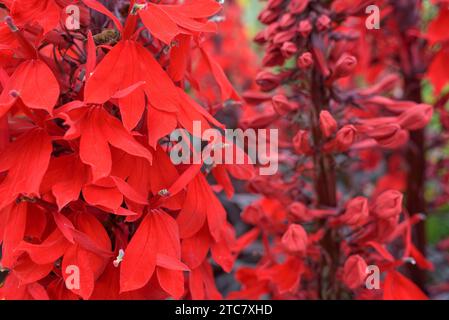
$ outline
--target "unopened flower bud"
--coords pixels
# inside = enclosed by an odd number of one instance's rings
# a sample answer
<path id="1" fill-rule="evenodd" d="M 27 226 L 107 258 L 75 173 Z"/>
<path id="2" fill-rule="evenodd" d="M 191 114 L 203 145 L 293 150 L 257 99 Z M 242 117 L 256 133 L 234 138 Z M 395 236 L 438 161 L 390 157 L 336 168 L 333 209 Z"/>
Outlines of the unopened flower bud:
<path id="1" fill-rule="evenodd" d="M 354 142 L 356 137 L 357 130 L 356 129 L 353 125 L 346 125 L 343 127 L 337 132 L 336 137 L 336 144 L 339 151 L 347 151 Z"/>
<path id="2" fill-rule="evenodd" d="M 281 242 L 285 248 L 288 252 L 298 254 L 306 252 L 308 238 L 306 232 L 302 226 L 297 224 L 291 224 L 286 231 L 282 237 Z"/>
<path id="3" fill-rule="evenodd" d="M 280 115 L 285 115 L 293 111 L 298 109 L 298 105 L 295 103 L 289 101 L 285 95 L 276 95 L 272 97 L 272 102 L 274 110 Z"/>
<path id="4" fill-rule="evenodd" d="M 267 71 L 262 71 L 257 74 L 255 81 L 260 86 L 261 90 L 265 91 L 269 91 L 275 89 L 280 83 L 280 78 L 279 76 Z"/>
<path id="5" fill-rule="evenodd" d="M 304 130 L 299 130 L 293 139 L 293 146 L 295 151 L 299 154 L 308 154 L 311 150 L 311 148 L 308 139 L 308 132 Z"/>
<path id="6" fill-rule="evenodd" d="M 327 137 L 331 136 L 337 129 L 337 123 L 330 113 L 328 111 L 324 110 L 320 112 L 319 120 L 320 128 L 324 136 Z"/>
<path id="7" fill-rule="evenodd" d="M 329 28 L 331 21 L 331 20 L 328 16 L 323 14 L 323 15 L 320 16 L 316 22 L 316 26 L 319 31 L 323 31 Z"/>
<path id="8" fill-rule="evenodd" d="M 289 30 L 285 31 L 277 32 L 273 38 L 273 43 L 278 45 L 282 44 L 287 41 L 289 41 L 295 37 L 296 33 L 296 31 L 294 30 Z"/>
<path id="9" fill-rule="evenodd" d="M 304 52 L 297 60 L 297 64 L 298 68 L 302 69 L 306 69 L 313 65 L 313 58 L 311 53 L 309 52 Z"/>
<path id="10" fill-rule="evenodd" d="M 269 24 L 277 19 L 279 15 L 279 11 L 269 10 L 264 10 L 259 14 L 258 19 L 259 21 L 264 24 Z"/>
<path id="11" fill-rule="evenodd" d="M 291 12 L 293 14 L 299 14 L 303 12 L 309 3 L 309 0 L 291 0 L 288 6 L 289 12 Z"/>
<path id="12" fill-rule="evenodd" d="M 308 209 L 307 208 L 303 203 L 296 201 L 289 205 L 288 211 L 291 218 L 295 220 L 306 221 L 308 217 L 307 218 L 307 213 Z"/>
<path id="13" fill-rule="evenodd" d="M 293 42 L 289 42 L 289 41 L 283 44 L 281 48 L 282 55 L 286 58 L 289 58 L 297 52 L 297 48 L 295 44 Z"/>
<path id="14" fill-rule="evenodd" d="M 407 130 L 415 130 L 420 129 L 427 125 L 431 118 L 433 113 L 433 109 L 431 105 L 423 104 L 419 104 L 407 110 L 401 114 L 398 118 L 398 122 L 401 127 Z"/>
<path id="15" fill-rule="evenodd" d="M 346 207 L 345 213 L 338 219 L 343 223 L 349 226 L 359 226 L 363 224 L 367 221 L 369 215 L 369 211 L 368 200 L 364 197 L 361 196 L 354 198 L 347 202 Z"/>
<path id="16" fill-rule="evenodd" d="M 283 0 L 269 0 L 267 4 L 267 8 L 271 9 L 275 9 L 279 7 L 283 2 Z"/>
<path id="17" fill-rule="evenodd" d="M 263 44 L 267 42 L 266 31 L 267 30 L 260 30 L 262 31 L 258 32 L 254 38 L 254 42 L 256 42 L 258 44 Z"/>
<path id="18" fill-rule="evenodd" d="M 378 217 L 384 219 L 388 219 L 392 217 L 398 216 L 402 211 L 402 207 L 403 195 L 402 193 L 396 190 L 387 190 L 378 196 L 372 208 L 371 209 L 374 214 Z"/>
<path id="19" fill-rule="evenodd" d="M 335 65 L 332 76 L 332 79 L 337 79 L 348 76 L 353 72 L 357 65 L 357 60 L 354 56 L 344 53 L 338 60 Z"/>
<path id="20" fill-rule="evenodd" d="M 366 133 L 369 137 L 375 139 L 379 145 L 388 148 L 395 148 L 399 146 L 404 142 L 403 137 L 403 131 L 398 124 L 390 123 L 392 124 L 386 124 L 378 126 Z"/>
<path id="21" fill-rule="evenodd" d="M 367 264 L 363 258 L 359 255 L 351 255 L 346 261 L 344 265 L 343 272 L 343 281 L 346 286 L 351 289 L 355 289 L 361 286 L 364 282 L 367 276 Z"/>
<path id="22" fill-rule="evenodd" d="M 284 63 L 285 59 L 282 53 L 281 53 L 277 48 L 268 52 L 267 52 L 262 61 L 263 66 L 268 67 L 276 66 L 277 65 L 281 65 Z"/>
<path id="23" fill-rule="evenodd" d="M 283 15 L 279 21 L 279 27 L 285 29 L 290 28 L 295 22 L 295 18 L 292 14 L 288 13 L 287 13 Z"/>
<path id="24" fill-rule="evenodd" d="M 299 33 L 300 33 L 302 37 L 306 38 L 310 34 L 312 30 L 312 26 L 309 20 L 303 20 L 299 22 L 298 29 L 297 29 Z"/>

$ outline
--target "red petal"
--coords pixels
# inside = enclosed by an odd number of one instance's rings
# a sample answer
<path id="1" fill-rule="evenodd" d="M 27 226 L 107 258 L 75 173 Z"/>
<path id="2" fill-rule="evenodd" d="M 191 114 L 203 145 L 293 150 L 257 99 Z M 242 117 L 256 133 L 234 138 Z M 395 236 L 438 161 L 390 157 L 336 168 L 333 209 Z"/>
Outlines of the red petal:
<path id="1" fill-rule="evenodd" d="M 158 245 L 158 239 L 153 235 L 157 231 L 157 227 L 154 222 L 150 213 L 143 220 L 127 247 L 125 253 L 121 266 L 120 275 L 120 292 L 135 290 L 143 287 L 150 279 L 155 269 L 156 263 L 156 249 Z"/>

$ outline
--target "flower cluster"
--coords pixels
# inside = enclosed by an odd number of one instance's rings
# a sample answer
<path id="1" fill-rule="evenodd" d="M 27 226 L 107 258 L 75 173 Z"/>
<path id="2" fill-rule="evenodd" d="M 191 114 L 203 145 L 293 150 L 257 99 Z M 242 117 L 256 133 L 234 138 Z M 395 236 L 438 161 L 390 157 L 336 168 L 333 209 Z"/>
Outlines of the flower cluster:
<path id="1" fill-rule="evenodd" d="M 194 121 L 200 122 L 204 130 L 211 127 L 224 128 L 210 113 L 214 104 L 240 99 L 218 63 L 205 47 L 205 34 L 216 31 L 215 15 L 221 10 L 221 5 L 213 0 L 177 1 L 106 1 L 18 0 L 1 2 L 0 47 L 0 82 L 2 89 L 0 99 L 0 215 L 1 268 L 8 273 L 0 292 L 0 299 L 83 299 L 220 298 L 212 273 L 211 260 L 229 272 L 237 255 L 233 226 L 227 222 L 226 213 L 215 192 L 224 189 L 230 197 L 234 191 L 229 176 L 245 180 L 253 176 L 251 165 L 218 165 L 204 169 L 201 165 L 174 165 L 168 155 L 173 146 L 166 136 L 176 128 L 184 128 L 191 136 Z M 66 5 L 75 5 L 79 15 L 79 29 L 68 28 L 66 22 L 77 18 L 66 14 Z M 216 89 L 213 97 L 196 75 L 206 73 Z M 206 177 L 210 173 L 218 184 L 214 189 Z"/>
<path id="2" fill-rule="evenodd" d="M 291 299 L 386 298 L 426 298 L 425 294 L 399 270 L 404 264 L 413 263 L 416 268 L 431 269 L 432 265 L 422 255 L 412 242 L 412 227 L 424 218 L 420 212 L 409 212 L 404 208 L 402 188 L 397 188 L 391 183 L 383 183 L 395 166 L 395 151 L 406 148 L 411 134 L 427 125 L 433 114 L 432 106 L 414 101 L 395 99 L 395 92 L 401 85 L 401 77 L 390 68 L 378 68 L 373 72 L 375 61 L 370 55 L 376 45 L 383 46 L 380 40 L 367 48 L 363 46 L 365 21 L 365 9 L 369 1 L 341 1 L 269 0 L 258 18 L 266 26 L 255 38 L 256 42 L 264 45 L 263 69 L 255 79 L 261 90 L 246 92 L 245 99 L 252 105 L 243 116 L 242 126 L 279 128 L 280 134 L 279 165 L 282 171 L 275 177 L 257 177 L 250 182 L 250 191 L 263 195 L 261 199 L 246 208 L 242 216 L 254 228 L 238 240 L 246 247 L 260 238 L 264 251 L 256 267 L 243 267 L 238 270 L 236 276 L 243 286 L 239 291 L 232 293 L 233 297 L 258 298 L 267 295 L 273 298 Z M 378 267 L 379 287 L 374 290 L 369 284 L 376 274 L 370 274 L 368 266 Z M 388 5 L 387 1 L 375 1 L 382 8 Z M 382 155 L 391 155 L 388 162 L 384 163 Z"/>

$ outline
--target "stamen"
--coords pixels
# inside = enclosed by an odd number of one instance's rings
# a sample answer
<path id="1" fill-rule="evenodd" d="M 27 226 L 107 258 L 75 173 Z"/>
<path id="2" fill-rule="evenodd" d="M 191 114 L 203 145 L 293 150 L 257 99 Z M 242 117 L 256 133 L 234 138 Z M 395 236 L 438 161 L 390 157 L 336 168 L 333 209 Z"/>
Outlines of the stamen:
<path id="1" fill-rule="evenodd" d="M 167 197 L 170 193 L 167 189 L 163 189 L 159 191 L 158 194 L 159 195 L 162 197 Z"/>
<path id="2" fill-rule="evenodd" d="M 125 254 L 123 249 L 119 249 L 119 252 L 117 257 L 116 260 L 113 261 L 113 265 L 116 267 L 118 267 L 121 261 L 122 263 L 123 259 L 123 258 Z"/>

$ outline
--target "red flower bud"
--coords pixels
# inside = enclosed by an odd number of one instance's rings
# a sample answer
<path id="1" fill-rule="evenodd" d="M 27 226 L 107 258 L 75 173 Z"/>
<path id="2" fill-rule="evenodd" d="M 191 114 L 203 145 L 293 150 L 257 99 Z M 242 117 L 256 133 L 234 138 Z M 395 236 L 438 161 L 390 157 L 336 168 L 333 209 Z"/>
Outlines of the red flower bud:
<path id="1" fill-rule="evenodd" d="M 284 63 L 285 59 L 283 55 L 281 53 L 277 48 L 272 48 L 264 57 L 262 61 L 263 65 L 266 67 L 270 67 L 278 65 L 282 65 Z"/>
<path id="2" fill-rule="evenodd" d="M 297 224 L 291 224 L 286 231 L 282 237 L 281 242 L 288 252 L 293 253 L 303 253 L 306 251 L 308 238 L 306 232 L 302 226 Z"/>
<path id="3" fill-rule="evenodd" d="M 274 89 L 278 86 L 280 82 L 280 78 L 279 76 L 267 71 L 262 71 L 257 74 L 255 81 L 260 86 L 261 90 L 265 91 L 269 91 Z"/>
<path id="4" fill-rule="evenodd" d="M 285 0 L 269 0 L 267 6 L 267 8 L 271 9 L 275 9 L 279 7 L 283 2 Z"/>
<path id="5" fill-rule="evenodd" d="M 299 202 L 294 202 L 289 206 L 288 211 L 292 219 L 296 220 L 305 221 L 307 220 L 307 213 L 308 209 L 307 208 L 303 203 Z"/>
<path id="6" fill-rule="evenodd" d="M 388 219 L 399 215 L 402 211 L 402 206 L 403 194 L 396 190 L 387 190 L 378 196 L 374 204 L 371 209 L 374 215 L 380 218 L 384 219 Z"/>
<path id="7" fill-rule="evenodd" d="M 397 124 L 383 124 L 367 132 L 368 136 L 376 140 L 378 144 L 386 148 L 396 148 L 406 142 L 408 137 L 408 133 L 404 130 Z"/>
<path id="8" fill-rule="evenodd" d="M 288 58 L 295 54 L 297 52 L 297 48 L 295 44 L 292 42 L 288 42 L 290 41 L 283 43 L 282 47 L 281 48 L 282 55 L 286 58 Z"/>
<path id="9" fill-rule="evenodd" d="M 297 66 L 302 69 L 305 69 L 310 67 L 313 63 L 313 58 L 311 53 L 309 52 L 304 52 L 297 60 Z"/>
<path id="10" fill-rule="evenodd" d="M 338 150 L 340 151 L 344 151 L 348 150 L 350 146 L 354 143 L 356 136 L 357 131 L 355 127 L 352 125 L 346 125 L 343 127 L 337 132 L 336 137 L 336 145 Z"/>
<path id="11" fill-rule="evenodd" d="M 402 113 L 398 118 L 398 122 L 401 127 L 407 130 L 416 130 L 422 128 L 427 125 L 431 118 L 433 113 L 433 109 L 432 106 L 425 104 L 419 104 Z"/>
<path id="12" fill-rule="evenodd" d="M 288 13 L 287 13 L 283 15 L 279 21 L 279 27 L 285 29 L 290 28 L 295 22 L 295 18 L 292 14 Z"/>
<path id="13" fill-rule="evenodd" d="M 267 101 L 271 99 L 271 95 L 267 93 L 260 92 L 259 90 L 248 90 L 243 93 L 243 97 L 246 102 L 250 104 L 258 104 Z"/>
<path id="14" fill-rule="evenodd" d="M 298 28 L 298 32 L 300 33 L 302 37 L 306 38 L 310 34 L 312 30 L 312 26 L 309 20 L 303 20 L 299 22 Z"/>
<path id="15" fill-rule="evenodd" d="M 299 130 L 298 132 L 293 139 L 293 146 L 295 151 L 299 154 L 308 154 L 311 150 L 311 148 L 308 139 L 308 132 L 304 130 Z"/>
<path id="16" fill-rule="evenodd" d="M 279 11 L 269 10 L 264 10 L 259 14 L 258 19 L 259 21 L 264 24 L 269 24 L 277 19 L 279 15 Z"/>
<path id="17" fill-rule="evenodd" d="M 263 44 L 267 42 L 267 36 L 266 38 L 267 33 L 266 30 L 261 30 L 263 31 L 258 32 L 254 38 L 254 42 L 256 42 L 258 44 Z"/>
<path id="18" fill-rule="evenodd" d="M 259 206 L 253 204 L 246 207 L 241 216 L 244 221 L 251 224 L 257 224 L 259 221 L 264 215 L 263 211 L 262 210 Z"/>
<path id="19" fill-rule="evenodd" d="M 345 213 L 338 219 L 343 223 L 350 226 L 359 226 L 364 224 L 368 218 L 369 214 L 368 200 L 364 197 L 361 196 L 354 198 L 347 202 L 346 207 Z"/>
<path id="20" fill-rule="evenodd" d="M 271 23 L 265 30 L 265 36 L 267 40 L 272 39 L 277 33 L 279 29 L 279 24 L 277 23 Z"/>
<path id="21" fill-rule="evenodd" d="M 309 0 L 291 0 L 288 6 L 289 12 L 291 12 L 293 14 L 298 14 L 303 12 L 309 3 Z"/>
<path id="22" fill-rule="evenodd" d="M 348 76 L 352 73 L 355 68 L 357 64 L 357 60 L 354 56 L 344 53 L 338 60 L 335 65 L 333 71 L 332 78 L 333 80 L 344 77 Z"/>
<path id="23" fill-rule="evenodd" d="M 327 137 L 331 136 L 337 129 L 337 124 L 335 120 L 332 116 L 328 111 L 325 110 L 320 112 L 319 120 L 320 126 L 320 128 L 324 136 Z"/>
<path id="24" fill-rule="evenodd" d="M 274 110 L 280 115 L 285 115 L 292 111 L 296 110 L 298 107 L 298 105 L 289 101 L 286 96 L 282 95 L 276 95 L 272 97 L 272 102 Z"/>
<path id="25" fill-rule="evenodd" d="M 322 31 L 328 29 L 330 25 L 331 21 L 331 20 L 328 16 L 323 14 L 318 19 L 316 23 L 316 26 L 319 31 Z"/>
<path id="26" fill-rule="evenodd" d="M 287 30 L 289 31 L 284 31 L 278 32 L 274 35 L 273 39 L 273 43 L 276 44 L 280 45 L 287 41 L 289 41 L 295 37 L 296 33 L 296 31 L 294 30 Z"/>
<path id="27" fill-rule="evenodd" d="M 346 286 L 351 289 L 355 289 L 361 286 L 365 280 L 367 275 L 367 264 L 361 256 L 357 255 L 351 255 L 346 261 L 344 265 L 343 272 L 343 281 Z"/>

